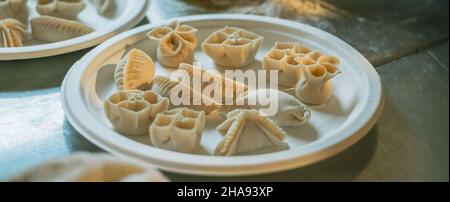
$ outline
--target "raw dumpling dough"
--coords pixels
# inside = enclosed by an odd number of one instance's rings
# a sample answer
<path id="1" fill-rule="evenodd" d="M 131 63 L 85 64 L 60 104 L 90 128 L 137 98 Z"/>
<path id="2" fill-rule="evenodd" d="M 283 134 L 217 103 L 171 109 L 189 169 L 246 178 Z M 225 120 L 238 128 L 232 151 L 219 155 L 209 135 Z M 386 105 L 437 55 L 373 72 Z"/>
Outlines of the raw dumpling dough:
<path id="1" fill-rule="evenodd" d="M 100 154 L 78 153 L 68 157 L 52 160 L 31 168 L 23 172 L 8 180 L 10 182 L 166 182 L 169 180 L 153 167 L 146 163 L 132 159 L 120 159 L 107 154 Z"/>
<path id="2" fill-rule="evenodd" d="M 132 91 L 119 91 L 108 98 L 104 103 L 104 108 L 106 116 L 113 126 L 115 130 L 124 135 L 133 136 L 147 135 L 149 126 L 158 113 L 168 110 L 169 104 L 169 100 L 151 91 L 146 91 L 134 90 Z"/>
<path id="3" fill-rule="evenodd" d="M 305 54 L 309 53 L 312 51 L 297 43 L 281 42 L 277 42 L 273 48 L 265 56 L 263 60 L 263 68 L 266 70 L 275 70 L 279 71 L 279 85 L 286 87 L 295 87 L 295 86 L 302 76 L 303 72 L 302 73 L 301 66 L 297 60 L 305 56 Z"/>
<path id="4" fill-rule="evenodd" d="M 192 26 L 186 25 L 181 25 L 178 21 L 174 21 L 166 26 L 158 27 L 152 30 L 147 34 L 149 38 L 157 42 L 158 42 L 157 56 L 160 63 L 167 67 L 174 68 L 178 68 L 181 63 L 187 63 L 192 64 L 194 60 L 194 50 L 197 45 L 197 40 L 195 35 L 198 30 Z"/>
<path id="5" fill-rule="evenodd" d="M 199 147 L 203 129 L 206 121 L 205 113 L 192 110 L 185 108 L 180 108 L 165 112 L 158 115 L 153 123 L 150 127 L 149 131 L 152 144 L 157 147 L 168 150 L 185 153 L 194 153 L 197 149 Z"/>
<path id="6" fill-rule="evenodd" d="M 102 15 L 104 15 L 112 9 L 115 5 L 115 0 L 93 0 L 93 2 L 97 9 L 97 12 Z"/>
<path id="7" fill-rule="evenodd" d="M 6 19 L 9 18 L 13 18 L 18 20 L 25 24 L 29 23 L 28 22 L 28 15 L 27 0 L 0 0 L 0 20 Z"/>
<path id="8" fill-rule="evenodd" d="M 59 18 L 47 16 L 42 16 L 32 19 L 31 22 L 32 32 L 33 38 L 44 41 L 49 42 L 54 42 L 66 40 L 82 36 L 90 33 L 94 31 L 94 30 L 81 23 L 75 21 L 67 20 Z"/>
<path id="9" fill-rule="evenodd" d="M 36 8 L 37 12 L 42 15 L 47 16 L 51 16 L 68 19 L 76 19 L 78 15 L 81 11 L 85 9 L 86 5 L 84 1 L 82 0 L 38 0 Z"/>
<path id="10" fill-rule="evenodd" d="M 193 85 L 194 79 L 201 79 L 201 88 L 204 95 L 206 90 L 214 92 L 215 85 L 220 85 L 221 93 L 221 99 L 219 100 L 214 98 L 214 93 L 209 94 L 210 97 L 220 103 L 224 104 L 228 104 L 228 103 L 232 104 L 238 98 L 243 97 L 247 93 L 248 89 L 246 85 L 227 78 L 222 75 L 222 74 L 211 71 L 207 71 L 207 70 L 196 67 L 192 65 L 183 63 L 184 64 L 180 64 L 179 71 L 177 71 L 183 74 L 187 74 L 190 77 L 191 85 Z M 233 96 L 226 96 L 231 95 Z"/>
<path id="11" fill-rule="evenodd" d="M 11 47 L 22 47 L 24 39 L 28 34 L 26 25 L 17 20 L 8 18 L 9 19 L 0 20 L 0 47 L 10 48 Z"/>
<path id="12" fill-rule="evenodd" d="M 225 122 L 218 126 L 218 130 L 224 137 L 220 143 L 217 146 L 215 150 L 215 155 L 226 156 L 243 155 L 253 153 L 263 153 L 284 150 L 289 148 L 288 144 L 283 141 L 286 135 L 286 133 L 274 122 L 269 118 L 260 114 L 260 112 L 256 110 L 243 110 L 239 109 L 229 113 Z"/>
<path id="13" fill-rule="evenodd" d="M 209 97 L 205 96 L 200 92 L 194 91 L 191 86 L 180 81 L 173 80 L 169 78 L 162 76 L 157 76 L 153 81 L 152 87 L 152 91 L 157 93 L 164 97 L 168 98 L 172 101 L 172 105 L 174 105 L 176 99 L 182 99 L 189 100 L 189 104 L 182 103 L 180 104 L 176 104 L 172 107 L 186 107 L 198 111 L 204 111 L 207 115 L 214 111 L 220 108 L 221 103 L 215 101 Z M 194 103 L 194 98 L 199 98 L 200 103 Z M 184 94 L 181 92 L 185 92 Z"/>
<path id="14" fill-rule="evenodd" d="M 117 64 L 114 76 L 115 81 L 116 85 L 119 90 L 145 90 L 149 88 L 153 80 L 155 72 L 153 60 L 147 54 L 140 50 L 136 49 L 133 49 Z"/>
<path id="15" fill-rule="evenodd" d="M 206 39 L 202 45 L 202 49 L 205 54 L 212 58 L 216 64 L 228 69 L 238 69 L 243 68 L 253 62 L 258 51 L 261 47 L 263 43 L 264 37 L 258 35 L 254 33 L 240 28 L 228 26 L 224 28 L 215 32 Z"/>
<path id="16" fill-rule="evenodd" d="M 306 55 L 305 57 L 299 59 L 299 62 L 303 69 L 304 75 L 298 82 L 296 86 L 295 91 L 296 97 L 302 101 L 307 104 L 318 105 L 326 104 L 330 99 L 333 93 L 333 86 L 332 79 L 341 72 L 337 67 L 340 63 L 338 58 L 331 56 L 324 56 L 319 52 L 315 51 Z"/>

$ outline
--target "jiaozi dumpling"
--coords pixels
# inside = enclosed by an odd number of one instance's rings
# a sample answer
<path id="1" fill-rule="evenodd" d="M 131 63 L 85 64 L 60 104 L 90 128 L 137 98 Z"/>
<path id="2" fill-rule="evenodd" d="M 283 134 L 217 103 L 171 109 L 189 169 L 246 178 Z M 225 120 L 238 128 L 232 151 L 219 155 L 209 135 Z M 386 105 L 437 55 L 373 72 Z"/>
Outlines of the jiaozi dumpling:
<path id="1" fill-rule="evenodd" d="M 296 43 L 282 42 L 277 42 L 273 48 L 265 56 L 263 60 L 263 68 L 266 70 L 275 70 L 279 71 L 279 77 L 278 81 L 281 86 L 290 87 L 294 87 L 301 78 L 303 73 L 301 69 L 301 65 L 296 61 L 300 58 L 304 57 L 304 55 L 312 51 L 306 48 L 300 44 Z"/>
<path id="2" fill-rule="evenodd" d="M 104 15 L 113 8 L 115 4 L 115 0 L 93 0 L 93 2 L 97 9 L 97 12 L 102 15 Z"/>
<path id="3" fill-rule="evenodd" d="M 226 156 L 230 156 L 254 153 L 263 153 L 284 150 L 289 148 L 288 144 L 283 141 L 286 135 L 286 133 L 274 122 L 269 118 L 260 114 L 260 112 L 256 110 L 243 110 L 239 109 L 229 113 L 226 121 L 216 128 L 224 137 L 220 143 L 217 146 L 215 150 L 215 155 Z"/>
<path id="4" fill-rule="evenodd" d="M 151 123 L 158 113 L 168 110 L 169 104 L 169 100 L 151 91 L 144 91 L 134 90 L 132 91 L 119 91 L 108 98 L 104 103 L 105 114 L 113 126 L 116 131 L 124 135 L 135 136 L 144 135 L 148 133 L 148 129 Z"/>
<path id="5" fill-rule="evenodd" d="M 333 91 L 333 86 L 332 79 L 341 72 L 337 66 L 340 63 L 338 58 L 331 56 L 324 56 L 319 52 L 315 51 L 306 55 L 305 57 L 300 59 L 299 62 L 303 69 L 304 75 L 299 81 L 296 86 L 295 93 L 297 98 L 305 103 L 315 105 L 319 105 L 326 104 L 330 99 L 332 95 Z"/>
<path id="6" fill-rule="evenodd" d="M 17 19 L 23 23 L 27 24 L 28 19 L 28 15 L 27 0 L 0 0 L 0 20 L 11 18 Z"/>
<path id="7" fill-rule="evenodd" d="M 207 115 L 219 108 L 221 104 L 208 97 L 204 95 L 200 92 L 195 91 L 191 86 L 180 81 L 173 80 L 169 78 L 162 76 L 156 76 L 153 82 L 152 87 L 152 91 L 156 92 L 162 96 L 170 99 L 172 104 L 174 105 L 176 99 L 183 100 L 188 100 L 190 104 L 183 103 L 177 104 L 173 107 L 186 107 L 198 111 L 204 111 Z M 197 99 L 199 103 L 195 103 L 193 99 Z"/>
<path id="8" fill-rule="evenodd" d="M 74 21 L 48 16 L 42 16 L 32 19 L 31 22 L 33 38 L 44 41 L 49 42 L 54 42 L 66 40 L 82 36 L 92 32 L 94 30 L 81 23 Z"/>
<path id="9" fill-rule="evenodd" d="M 175 21 L 166 26 L 158 27 L 152 30 L 147 34 L 149 38 L 159 43 L 157 51 L 157 55 L 159 62 L 163 65 L 167 67 L 174 68 L 178 68 L 181 63 L 193 63 L 194 59 L 194 49 L 196 48 L 197 44 L 196 36 L 195 35 L 198 30 L 192 26 L 186 25 L 182 25 L 177 21 Z"/>
<path id="10" fill-rule="evenodd" d="M 225 68 L 232 69 L 237 69 L 242 68 L 252 63 L 255 59 L 256 54 L 261 47 L 264 39 L 264 37 L 258 35 L 252 32 L 239 28 L 226 26 L 226 27 L 213 33 L 213 34 L 208 37 L 202 45 L 203 52 L 214 60 L 215 63 Z"/>
<path id="11" fill-rule="evenodd" d="M 27 29 L 26 25 L 25 25 L 19 21 L 14 19 L 3 19 L 5 20 L 0 20 L 0 47 L 6 47 L 4 48 L 15 47 L 19 47 L 23 46 L 23 41 L 26 35 L 28 35 Z"/>
<path id="12" fill-rule="evenodd" d="M 117 65 L 114 76 L 115 81 L 116 85 L 119 90 L 134 90 L 138 89 L 141 90 L 145 90 L 149 88 L 154 77 L 155 72 L 153 60 L 147 54 L 140 50 L 136 49 L 132 49 Z"/>
<path id="13" fill-rule="evenodd" d="M 81 11 L 85 9 L 86 5 L 84 1 L 82 0 L 38 0 L 36 8 L 37 12 L 42 15 L 58 17 L 68 19 L 76 19 L 78 15 Z"/>
<path id="14" fill-rule="evenodd" d="M 176 109 L 158 114 L 154 122 L 150 127 L 149 131 L 152 144 L 157 147 L 168 150 L 186 153 L 194 153 L 197 149 L 199 147 L 203 129 L 206 121 L 205 113 L 192 110 L 185 108 Z"/>

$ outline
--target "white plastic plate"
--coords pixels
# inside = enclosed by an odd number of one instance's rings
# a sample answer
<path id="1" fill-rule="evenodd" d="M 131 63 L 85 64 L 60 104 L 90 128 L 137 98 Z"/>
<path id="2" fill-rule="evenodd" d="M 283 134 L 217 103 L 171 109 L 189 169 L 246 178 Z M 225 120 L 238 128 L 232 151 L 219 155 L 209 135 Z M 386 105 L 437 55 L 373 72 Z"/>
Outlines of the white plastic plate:
<path id="1" fill-rule="evenodd" d="M 4 48 L 0 47 L 0 61 L 5 60 L 29 59 L 53 56 L 76 51 L 94 46 L 112 37 L 117 34 L 127 30 L 133 27 L 145 16 L 149 2 L 146 0 L 135 0 L 131 1 L 125 0 L 115 0 L 116 4 L 115 9 L 106 16 L 99 15 L 91 0 L 85 0 L 87 7 L 79 15 L 77 20 L 87 25 L 95 30 L 95 31 L 89 34 L 79 37 L 64 41 L 51 43 L 44 43 L 31 39 L 25 40 L 25 46 L 14 48 Z M 35 8 L 37 0 L 29 0 L 27 5 L 29 10 L 29 19 L 39 16 Z M 29 26 L 29 31 L 31 32 L 30 24 Z"/>
<path id="2" fill-rule="evenodd" d="M 327 54 L 335 55 L 340 58 L 342 73 L 334 79 L 335 89 L 333 97 L 327 106 L 312 107 L 312 118 L 308 124 L 300 127 L 284 128 L 289 135 L 286 140 L 290 147 L 289 150 L 266 154 L 230 157 L 210 156 L 222 137 L 215 129 L 225 119 L 217 113 L 208 116 L 201 144 L 201 149 L 195 154 L 186 154 L 168 151 L 152 147 L 148 136 L 137 138 L 126 137 L 114 131 L 105 116 L 102 107 L 103 101 L 116 90 L 113 79 L 114 66 L 120 59 L 131 47 L 146 51 L 156 61 L 156 44 L 147 39 L 146 32 L 155 27 L 169 23 L 168 21 L 143 26 L 119 35 L 95 48 L 74 65 L 65 78 L 62 88 L 62 103 L 68 119 L 76 130 L 95 144 L 114 154 L 125 157 L 138 158 L 151 163 L 164 170 L 188 174 L 228 176 L 261 174 L 297 168 L 322 160 L 344 150 L 362 138 L 374 125 L 380 116 L 383 106 L 383 93 L 380 78 L 371 64 L 357 51 L 346 43 L 330 34 L 310 26 L 290 21 L 260 16 L 219 14 L 182 17 L 179 21 L 199 28 L 198 41 L 202 42 L 212 32 L 227 25 L 241 27 L 265 36 L 264 44 L 257 56 L 257 61 L 254 65 L 258 66 L 264 54 L 278 41 L 299 42 L 312 49 L 318 49 Z M 202 68 L 215 68 L 214 63 L 197 47 L 196 60 L 202 62 Z M 156 73 L 166 75 L 171 71 L 156 64 Z"/>

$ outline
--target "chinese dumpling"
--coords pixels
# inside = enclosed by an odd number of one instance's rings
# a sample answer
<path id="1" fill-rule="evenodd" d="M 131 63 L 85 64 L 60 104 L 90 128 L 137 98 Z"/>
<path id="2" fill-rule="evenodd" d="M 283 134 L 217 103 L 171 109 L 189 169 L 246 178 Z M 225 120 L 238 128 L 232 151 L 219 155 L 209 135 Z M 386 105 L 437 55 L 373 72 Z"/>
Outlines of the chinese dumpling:
<path id="1" fill-rule="evenodd" d="M 0 20 L 11 18 L 17 19 L 23 23 L 27 24 L 28 19 L 28 15 L 27 0 L 0 0 Z"/>
<path id="2" fill-rule="evenodd" d="M 33 38 L 44 41 L 49 42 L 54 42 L 66 40 L 82 36 L 93 32 L 93 30 L 87 26 L 81 23 L 74 21 L 48 16 L 42 16 L 32 19 L 31 22 L 32 32 Z"/>
<path id="3" fill-rule="evenodd" d="M 0 20 L 0 47 L 6 47 L 4 48 L 15 47 L 19 47 L 23 46 L 23 43 L 24 39 L 28 34 L 26 25 L 17 20 L 8 18 L 9 19 Z"/>
<path id="4" fill-rule="evenodd" d="M 155 73 L 153 60 L 147 54 L 140 50 L 136 49 L 132 49 L 117 65 L 115 71 L 114 77 L 116 85 L 119 90 L 134 90 L 138 89 L 140 90 L 144 90 L 149 88 L 152 82 Z"/>
<path id="5" fill-rule="evenodd" d="M 295 86 L 302 76 L 303 72 L 302 71 L 301 66 L 297 60 L 302 57 L 306 54 L 312 51 L 298 43 L 281 42 L 277 42 L 273 48 L 266 54 L 263 60 L 263 68 L 266 70 L 275 70 L 279 71 L 279 85 L 286 87 L 295 87 Z"/>
<path id="6" fill-rule="evenodd" d="M 264 39 L 264 37 L 258 35 L 252 32 L 240 28 L 227 26 L 222 29 L 215 32 L 206 39 L 202 45 L 202 49 L 204 53 L 210 57 L 218 65 L 228 69 L 237 69 L 242 68 L 252 63 L 255 59 L 256 54 L 261 47 Z"/>
<path id="7" fill-rule="evenodd" d="M 199 147 L 203 129 L 206 121 L 205 113 L 192 110 L 185 108 L 178 108 L 158 114 L 155 120 L 150 127 L 149 131 L 152 144 L 157 147 L 163 149 L 185 153 L 194 153 L 197 149 Z"/>
<path id="8" fill-rule="evenodd" d="M 36 7 L 37 12 L 42 15 L 48 16 L 52 16 L 61 18 L 70 19 L 76 19 L 78 15 L 81 11 L 85 9 L 86 5 L 84 1 L 82 0 L 38 0 Z"/>
<path id="9" fill-rule="evenodd" d="M 237 82 L 231 79 L 226 78 L 221 74 L 216 72 L 210 71 L 196 67 L 192 65 L 183 63 L 184 64 L 180 64 L 179 71 L 180 73 L 184 73 L 188 75 L 192 86 L 195 79 L 201 79 L 201 87 L 203 94 L 209 95 L 213 99 L 223 104 L 233 104 L 236 99 L 243 96 L 248 92 L 248 88 L 245 84 Z M 220 90 L 219 95 L 216 100 L 216 90 Z M 216 85 L 220 85 L 217 89 Z"/>
<path id="10" fill-rule="evenodd" d="M 124 135 L 133 136 L 147 135 L 149 126 L 158 113 L 168 110 L 169 104 L 169 100 L 151 91 L 131 90 L 133 91 L 119 91 L 110 96 L 104 103 L 104 108 L 106 116 L 113 126 L 116 131 Z"/>
<path id="11" fill-rule="evenodd" d="M 188 84 L 186 84 L 182 81 L 173 80 L 169 78 L 162 76 L 156 76 L 152 84 L 152 90 L 162 96 L 170 99 L 173 107 L 186 107 L 198 111 L 204 111 L 207 115 L 220 108 L 221 104 L 215 101 L 209 97 L 204 95 L 200 92 L 196 91 Z"/>
<path id="12" fill-rule="evenodd" d="M 192 26 L 186 25 L 181 25 L 178 21 L 174 21 L 168 25 L 155 28 L 147 34 L 150 39 L 158 42 L 157 55 L 159 62 L 163 65 L 167 67 L 174 68 L 178 68 L 181 63 L 193 63 L 194 59 L 194 50 L 197 45 L 197 40 L 195 35 L 198 30 Z"/>
<path id="13" fill-rule="evenodd" d="M 93 2 L 96 8 L 97 8 L 97 12 L 102 15 L 104 15 L 108 12 L 113 8 L 115 4 L 115 0 L 93 0 Z"/>
<path id="14" fill-rule="evenodd" d="M 333 91 L 333 86 L 332 79 L 341 72 L 337 66 L 338 66 L 340 62 L 338 58 L 331 56 L 323 56 L 320 52 L 316 51 L 306 55 L 305 57 L 299 59 L 299 62 L 303 69 L 304 75 L 298 82 L 296 86 L 295 91 L 296 97 L 302 101 L 307 104 L 318 105 L 326 104 L 330 99 L 332 95 Z"/>
<path id="15" fill-rule="evenodd" d="M 246 110 L 238 109 L 229 113 L 225 122 L 218 126 L 217 130 L 224 136 L 221 142 L 217 146 L 215 150 L 215 155 L 222 156 L 230 156 L 254 153 L 263 153 L 284 150 L 289 148 L 288 144 L 283 141 L 286 135 L 286 133 L 274 122 L 269 118 L 260 114 L 260 112 L 256 110 Z"/>

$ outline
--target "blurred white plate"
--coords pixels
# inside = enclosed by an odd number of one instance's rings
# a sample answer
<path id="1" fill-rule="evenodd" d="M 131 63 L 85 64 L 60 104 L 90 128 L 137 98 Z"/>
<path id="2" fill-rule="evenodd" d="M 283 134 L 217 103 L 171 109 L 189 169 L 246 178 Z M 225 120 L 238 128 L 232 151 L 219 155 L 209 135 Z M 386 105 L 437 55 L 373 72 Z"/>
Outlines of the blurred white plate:
<path id="1" fill-rule="evenodd" d="M 200 29 L 197 40 L 201 42 L 212 32 L 227 25 L 236 26 L 251 30 L 265 37 L 264 45 L 257 56 L 257 61 L 253 66 L 258 66 L 264 54 L 278 41 L 290 41 L 299 42 L 312 49 L 319 49 L 325 53 L 338 56 L 342 62 L 340 66 L 342 73 L 334 80 L 335 88 L 334 96 L 327 106 L 313 107 L 312 118 L 308 124 L 300 127 L 284 128 L 289 135 L 286 140 L 290 147 L 289 150 L 267 154 L 230 157 L 222 157 L 210 156 L 221 139 L 221 135 L 214 129 L 225 119 L 216 113 L 208 117 L 201 144 L 201 149 L 195 154 L 185 154 L 163 150 L 150 146 L 149 137 L 132 138 L 124 136 L 114 131 L 105 116 L 102 107 L 102 101 L 115 91 L 113 76 L 114 65 L 132 47 L 144 50 L 156 61 L 156 44 L 147 39 L 146 32 L 154 27 L 170 23 L 166 21 L 137 28 L 110 39 L 90 52 L 74 65 L 65 78 L 62 88 L 62 104 L 68 119 L 77 131 L 95 144 L 108 151 L 120 156 L 139 158 L 155 165 L 165 170 L 182 173 L 205 175 L 247 175 L 267 173 L 301 167 L 324 159 L 344 150 L 362 138 L 374 125 L 380 116 L 383 106 L 383 94 L 381 81 L 373 66 L 359 53 L 348 44 L 330 34 L 310 26 L 290 21 L 260 16 L 219 14 L 182 17 L 177 20 Z M 202 62 L 203 68 L 215 68 L 213 62 L 197 47 L 196 60 Z M 166 75 L 171 71 L 156 64 L 156 73 Z"/>
<path id="2" fill-rule="evenodd" d="M 64 41 L 52 43 L 43 43 L 32 39 L 25 41 L 25 46 L 14 48 L 0 48 L 0 60 L 7 60 L 28 59 L 52 56 L 76 51 L 94 46 L 112 37 L 117 34 L 127 30 L 138 24 L 145 15 L 150 1 L 144 0 L 135 0 L 131 1 L 123 0 L 116 0 L 116 5 L 114 10 L 109 13 L 108 17 L 104 16 L 98 14 L 96 9 L 91 0 L 85 0 L 87 7 L 79 15 L 77 20 L 96 30 L 94 32 L 80 37 Z M 35 9 L 37 0 L 28 0 L 29 15 L 29 19 L 39 16 Z M 29 26 L 29 31 L 31 32 L 31 26 Z"/>

